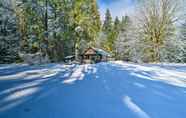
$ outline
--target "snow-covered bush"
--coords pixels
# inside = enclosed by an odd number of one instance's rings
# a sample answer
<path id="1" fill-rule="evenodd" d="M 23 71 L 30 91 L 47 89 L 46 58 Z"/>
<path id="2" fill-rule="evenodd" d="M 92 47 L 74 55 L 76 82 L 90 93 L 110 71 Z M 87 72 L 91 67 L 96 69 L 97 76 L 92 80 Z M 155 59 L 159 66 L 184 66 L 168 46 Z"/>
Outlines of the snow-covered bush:
<path id="1" fill-rule="evenodd" d="M 40 64 L 49 63 L 50 61 L 47 55 L 45 56 L 43 56 L 43 54 L 39 52 L 38 53 L 32 54 L 19 53 L 19 55 L 24 62 L 25 63 L 30 64 L 28 65 Z"/>

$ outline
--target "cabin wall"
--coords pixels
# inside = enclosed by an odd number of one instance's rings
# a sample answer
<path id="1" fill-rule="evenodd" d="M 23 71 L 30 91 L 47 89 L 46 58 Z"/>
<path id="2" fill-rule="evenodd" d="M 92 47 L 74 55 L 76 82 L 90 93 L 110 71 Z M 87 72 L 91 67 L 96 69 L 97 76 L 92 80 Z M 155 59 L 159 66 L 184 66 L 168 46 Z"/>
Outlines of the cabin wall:
<path id="1" fill-rule="evenodd" d="M 97 63 L 102 61 L 102 56 L 100 55 L 83 55 L 82 58 L 83 56 L 82 61 L 82 63 Z"/>

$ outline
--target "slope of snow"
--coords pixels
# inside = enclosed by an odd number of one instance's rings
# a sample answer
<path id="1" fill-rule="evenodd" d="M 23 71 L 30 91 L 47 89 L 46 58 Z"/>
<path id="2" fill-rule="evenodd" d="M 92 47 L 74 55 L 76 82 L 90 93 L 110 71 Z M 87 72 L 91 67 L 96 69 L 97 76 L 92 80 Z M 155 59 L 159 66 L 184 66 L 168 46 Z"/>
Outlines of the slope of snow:
<path id="1" fill-rule="evenodd" d="M 51 64 L 40 66 L 14 65 L 0 65 L 0 118 L 186 118 L 186 113 L 185 107 L 186 105 L 186 65 L 168 64 L 144 64 L 142 65 L 126 63 L 119 61 L 115 62 L 103 63 L 92 65 L 69 65 Z"/>

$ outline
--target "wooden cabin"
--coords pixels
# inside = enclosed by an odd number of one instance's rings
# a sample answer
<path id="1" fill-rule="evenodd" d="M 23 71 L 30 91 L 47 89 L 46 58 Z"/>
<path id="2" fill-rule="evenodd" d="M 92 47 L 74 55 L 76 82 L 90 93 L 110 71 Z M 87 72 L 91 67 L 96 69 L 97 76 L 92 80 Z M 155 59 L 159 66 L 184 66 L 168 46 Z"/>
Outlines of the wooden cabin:
<path id="1" fill-rule="evenodd" d="M 82 57 L 81 60 L 82 63 L 92 63 L 90 64 L 94 63 L 97 63 L 107 61 L 111 58 L 111 54 L 101 49 L 91 47 L 87 49 L 86 49 L 82 55 L 80 56 Z"/>

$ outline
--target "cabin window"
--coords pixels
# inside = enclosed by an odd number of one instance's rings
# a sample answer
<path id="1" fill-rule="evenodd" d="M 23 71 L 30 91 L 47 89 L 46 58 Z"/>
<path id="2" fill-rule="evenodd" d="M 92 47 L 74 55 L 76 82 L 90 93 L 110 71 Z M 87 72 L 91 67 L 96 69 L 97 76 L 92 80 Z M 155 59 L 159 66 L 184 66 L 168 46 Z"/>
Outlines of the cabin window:
<path id="1" fill-rule="evenodd" d="M 84 58 L 85 59 L 90 59 L 90 56 L 89 55 L 85 55 Z"/>

